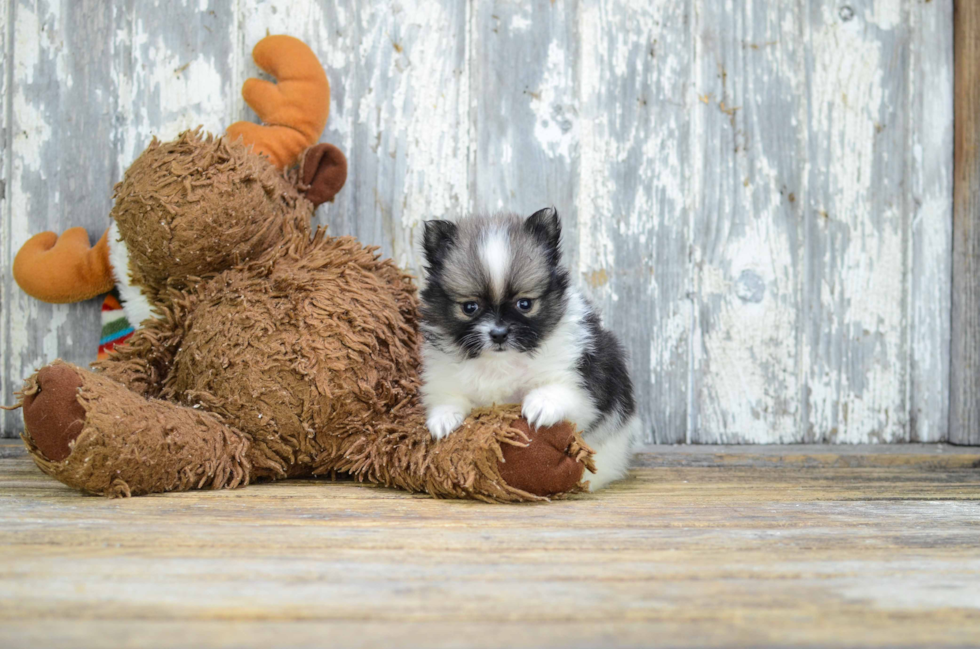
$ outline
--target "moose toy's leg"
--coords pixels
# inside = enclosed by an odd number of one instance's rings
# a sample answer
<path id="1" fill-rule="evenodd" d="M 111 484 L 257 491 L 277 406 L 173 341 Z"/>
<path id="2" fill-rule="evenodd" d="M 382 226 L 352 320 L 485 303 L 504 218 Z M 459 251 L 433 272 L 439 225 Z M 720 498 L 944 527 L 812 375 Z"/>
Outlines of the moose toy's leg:
<path id="1" fill-rule="evenodd" d="M 247 437 L 212 414 L 157 399 L 147 399 L 110 378 L 61 362 L 54 362 L 29 378 L 21 396 L 25 425 L 24 439 L 33 458 L 41 469 L 67 485 L 89 492 L 111 496 L 123 496 L 202 488 L 230 488 L 248 484 L 251 468 L 247 458 L 250 442 Z"/>
<path id="2" fill-rule="evenodd" d="M 459 429 L 440 441 L 434 441 L 424 423 L 422 407 L 405 408 L 397 412 L 388 423 L 376 425 L 373 430 L 353 430 L 338 438 L 338 445 L 324 454 L 315 472 L 322 473 L 333 470 L 346 471 L 360 479 L 441 497 L 464 498 L 503 502 L 531 501 L 585 490 L 585 468 L 592 468 L 591 449 L 584 445 L 570 424 L 564 423 L 548 428 L 532 431 L 520 416 L 519 406 L 475 410 Z"/>

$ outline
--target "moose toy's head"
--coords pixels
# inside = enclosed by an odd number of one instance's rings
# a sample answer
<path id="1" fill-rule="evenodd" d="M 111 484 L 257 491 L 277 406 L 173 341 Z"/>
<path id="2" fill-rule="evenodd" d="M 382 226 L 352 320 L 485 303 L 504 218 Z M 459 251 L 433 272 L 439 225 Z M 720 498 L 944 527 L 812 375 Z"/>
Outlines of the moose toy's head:
<path id="1" fill-rule="evenodd" d="M 315 205 L 332 200 L 346 180 L 347 167 L 344 155 L 331 144 L 317 144 L 329 113 L 329 84 L 319 61 L 305 44 L 289 36 L 268 36 L 257 44 L 252 54 L 258 66 L 276 78 L 277 84 L 250 78 L 243 86 L 242 96 L 268 126 L 238 121 L 221 138 L 189 130 L 170 142 L 153 141 L 126 172 L 123 180 L 116 187 L 110 227 L 92 248 L 84 228 L 71 228 L 59 236 L 50 231 L 32 237 L 18 252 L 13 269 L 15 279 L 25 292 L 43 301 L 58 303 L 81 301 L 118 287 L 129 322 L 137 325 L 154 314 L 154 307 L 165 294 L 164 288 L 185 288 L 200 279 L 262 255 L 286 241 L 292 233 L 307 233 Z"/>

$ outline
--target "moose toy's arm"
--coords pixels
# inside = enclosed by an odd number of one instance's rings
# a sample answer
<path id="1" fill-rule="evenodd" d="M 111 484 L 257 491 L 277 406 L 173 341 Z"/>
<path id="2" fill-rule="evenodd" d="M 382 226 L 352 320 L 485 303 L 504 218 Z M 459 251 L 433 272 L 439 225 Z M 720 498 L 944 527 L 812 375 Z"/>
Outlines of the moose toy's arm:
<path id="1" fill-rule="evenodd" d="M 44 232 L 34 236 L 23 245 L 16 255 L 13 265 L 13 276 L 20 287 L 28 294 L 40 300 L 51 303 L 68 303 L 82 301 L 107 292 L 112 289 L 114 282 L 109 257 L 108 230 L 94 246 L 90 246 L 87 232 L 84 228 L 76 227 L 65 231 L 60 237 L 53 232 Z"/>

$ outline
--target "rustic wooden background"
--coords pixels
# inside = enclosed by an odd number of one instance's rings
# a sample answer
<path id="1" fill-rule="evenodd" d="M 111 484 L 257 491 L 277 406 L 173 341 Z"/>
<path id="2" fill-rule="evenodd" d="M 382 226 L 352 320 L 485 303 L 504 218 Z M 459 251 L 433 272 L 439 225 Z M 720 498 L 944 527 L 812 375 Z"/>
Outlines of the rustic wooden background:
<path id="1" fill-rule="evenodd" d="M 417 269 L 416 240 L 422 220 L 481 209 L 529 211 L 553 203 L 565 217 L 567 254 L 579 280 L 629 346 L 650 442 L 887 442 L 943 440 L 948 435 L 953 131 L 953 0 L 604 0 L 588 1 L 336 0 L 116 0 L 0 0 L 2 126 L 0 266 L 0 397 L 6 403 L 31 369 L 59 356 L 81 364 L 93 359 L 99 331 L 99 303 L 49 306 L 23 296 L 9 277 L 12 254 L 33 233 L 84 224 L 94 239 L 106 228 L 112 185 L 154 134 L 167 138 L 199 123 L 216 132 L 240 117 L 255 119 L 238 95 L 242 80 L 257 73 L 249 50 L 266 32 L 296 34 L 320 55 L 333 85 L 332 113 L 324 139 L 342 147 L 350 159 L 350 181 L 335 203 L 317 213 L 334 233 L 350 233 Z M 0 421 L 6 435 L 21 429 L 20 413 L 6 413 Z"/>

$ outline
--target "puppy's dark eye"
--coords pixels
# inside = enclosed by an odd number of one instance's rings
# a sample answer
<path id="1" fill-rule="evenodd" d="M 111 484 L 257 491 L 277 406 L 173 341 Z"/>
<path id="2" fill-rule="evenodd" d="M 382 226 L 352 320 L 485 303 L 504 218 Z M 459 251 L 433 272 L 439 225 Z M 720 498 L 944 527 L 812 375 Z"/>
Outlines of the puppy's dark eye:
<path id="1" fill-rule="evenodd" d="M 519 310 L 526 313 L 531 310 L 532 304 L 532 300 L 526 298 L 522 298 L 517 301 L 516 305 Z"/>
<path id="2" fill-rule="evenodd" d="M 462 304 L 462 310 L 464 314 L 469 315 L 474 315 L 479 309 L 479 304 L 474 301 L 470 301 Z"/>

